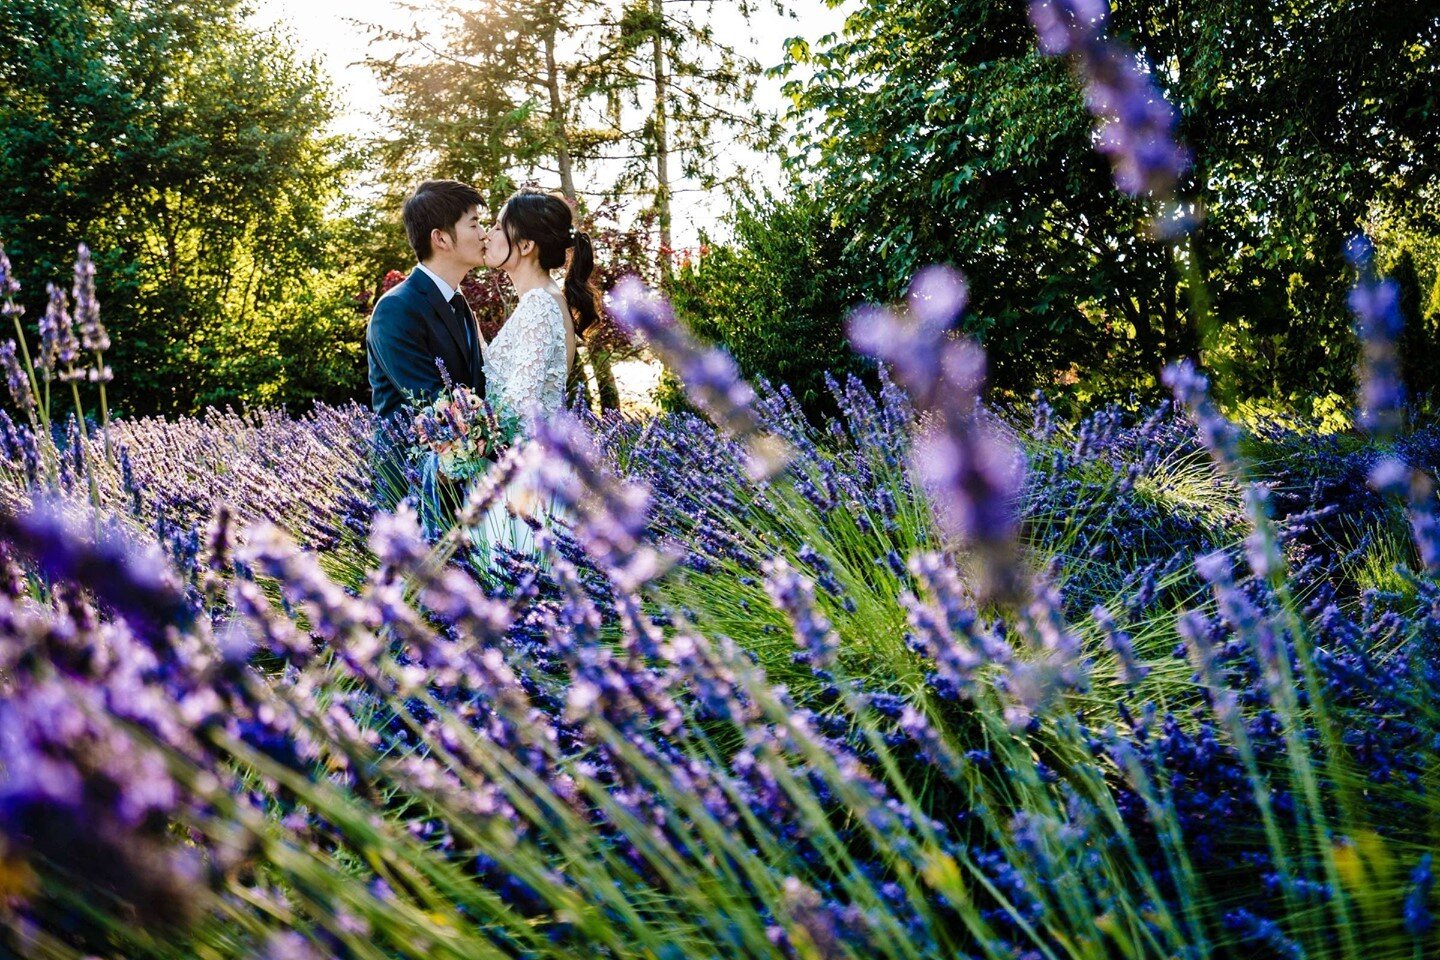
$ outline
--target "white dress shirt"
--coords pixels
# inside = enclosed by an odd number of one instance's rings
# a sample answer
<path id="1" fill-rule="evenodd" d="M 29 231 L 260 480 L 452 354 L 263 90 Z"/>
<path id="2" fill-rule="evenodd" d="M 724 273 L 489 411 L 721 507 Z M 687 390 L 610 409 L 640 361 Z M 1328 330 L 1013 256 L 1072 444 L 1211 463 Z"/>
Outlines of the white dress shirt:
<path id="1" fill-rule="evenodd" d="M 452 287 L 435 272 L 423 264 L 417 264 L 418 268 L 426 274 L 437 286 L 440 291 L 442 296 L 447 303 L 452 300 L 457 291 L 456 289 Z"/>

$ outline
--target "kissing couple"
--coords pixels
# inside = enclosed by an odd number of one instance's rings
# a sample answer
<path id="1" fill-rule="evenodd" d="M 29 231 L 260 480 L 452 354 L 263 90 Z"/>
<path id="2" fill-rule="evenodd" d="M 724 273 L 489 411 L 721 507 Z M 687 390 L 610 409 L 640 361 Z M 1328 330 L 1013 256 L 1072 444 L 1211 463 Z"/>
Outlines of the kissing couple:
<path id="1" fill-rule="evenodd" d="M 402 221 L 417 264 L 410 275 L 377 301 L 365 335 L 374 413 L 393 424 L 403 413 L 432 402 L 446 390 L 441 365 L 456 386 L 470 387 L 496 410 L 520 418 L 523 438 L 538 419 L 551 417 L 564 406 L 566 382 L 575 359 L 577 338 L 601 318 L 600 293 L 593 283 L 594 251 L 589 236 L 577 229 L 573 207 L 558 195 L 527 187 L 511 195 L 492 224 L 482 217 L 483 200 L 476 188 L 454 180 L 431 180 L 421 183 L 403 205 Z M 532 524 L 544 521 L 535 515 L 534 464 L 509 483 L 505 494 L 490 509 L 480 527 L 494 561 L 496 544 L 524 554 L 534 550 Z M 517 303 L 493 341 L 487 342 L 460 288 L 466 275 L 482 266 L 504 272 L 514 288 Z M 461 497 L 439 473 L 433 452 L 421 464 L 421 490 L 408 489 L 417 498 L 422 525 L 430 536 L 438 535 L 451 505 Z M 379 469 L 382 504 L 393 507 L 406 493 L 394 479 L 404 468 L 391 457 Z M 554 278 L 564 268 L 563 285 Z"/>

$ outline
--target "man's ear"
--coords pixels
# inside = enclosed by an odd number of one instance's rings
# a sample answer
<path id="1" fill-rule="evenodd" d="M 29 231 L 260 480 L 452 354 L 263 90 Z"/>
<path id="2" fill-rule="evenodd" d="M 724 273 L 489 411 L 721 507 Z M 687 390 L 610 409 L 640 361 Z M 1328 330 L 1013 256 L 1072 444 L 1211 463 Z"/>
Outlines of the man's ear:
<path id="1" fill-rule="evenodd" d="M 431 234 L 431 240 L 432 248 L 447 251 L 449 250 L 452 244 L 452 240 L 448 232 L 439 228 L 435 228 Z"/>

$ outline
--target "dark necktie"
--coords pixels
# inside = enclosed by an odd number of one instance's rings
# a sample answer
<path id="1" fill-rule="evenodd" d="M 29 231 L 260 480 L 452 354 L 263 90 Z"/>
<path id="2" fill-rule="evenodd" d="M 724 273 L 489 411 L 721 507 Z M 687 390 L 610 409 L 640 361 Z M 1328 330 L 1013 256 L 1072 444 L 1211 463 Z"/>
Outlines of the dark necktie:
<path id="1" fill-rule="evenodd" d="M 465 331 L 467 351 L 473 350 L 473 334 L 469 308 L 462 293 L 456 292 L 449 302 L 452 310 L 461 323 Z"/>

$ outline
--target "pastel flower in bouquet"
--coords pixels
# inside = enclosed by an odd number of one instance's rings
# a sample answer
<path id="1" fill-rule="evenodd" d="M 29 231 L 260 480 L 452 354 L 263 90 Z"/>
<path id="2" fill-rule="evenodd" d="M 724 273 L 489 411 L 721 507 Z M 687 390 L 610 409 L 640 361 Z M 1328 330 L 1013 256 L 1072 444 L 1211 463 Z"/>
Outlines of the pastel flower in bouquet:
<path id="1" fill-rule="evenodd" d="M 494 408 L 480 395 L 468 387 L 456 385 L 443 392 L 435 401 L 419 410 L 414 419 L 414 430 L 417 443 L 411 451 L 415 456 L 430 453 L 437 455 L 439 472 L 450 480 L 465 480 L 481 474 L 520 434 L 520 419 L 508 410 Z"/>

